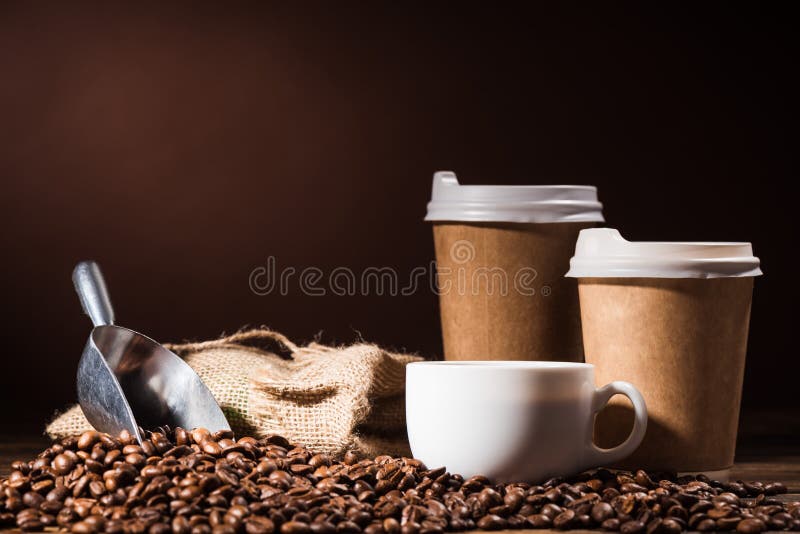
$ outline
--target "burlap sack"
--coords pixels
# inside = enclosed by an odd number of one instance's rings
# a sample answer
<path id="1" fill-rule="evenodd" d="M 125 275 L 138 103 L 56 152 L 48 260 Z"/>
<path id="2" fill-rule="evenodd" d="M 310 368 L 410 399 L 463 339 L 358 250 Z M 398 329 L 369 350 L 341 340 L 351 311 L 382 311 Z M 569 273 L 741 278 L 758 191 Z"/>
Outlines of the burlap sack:
<path id="1" fill-rule="evenodd" d="M 241 332 L 214 341 L 168 346 L 197 372 L 220 404 L 233 430 L 239 435 L 261 435 L 280 434 L 311 449 L 336 455 L 352 449 L 368 456 L 381 454 L 410 455 L 405 428 L 404 397 L 406 363 L 422 359 L 411 355 L 390 353 L 372 344 L 361 343 L 346 347 L 329 347 L 314 343 L 300 348 L 281 334 L 264 328 Z M 77 434 L 92 428 L 77 404 L 56 417 L 46 428 L 47 434 L 54 439 Z M 280 350 L 268 350 L 265 345 L 278 343 Z M 285 358 L 279 352 L 288 353 Z"/>

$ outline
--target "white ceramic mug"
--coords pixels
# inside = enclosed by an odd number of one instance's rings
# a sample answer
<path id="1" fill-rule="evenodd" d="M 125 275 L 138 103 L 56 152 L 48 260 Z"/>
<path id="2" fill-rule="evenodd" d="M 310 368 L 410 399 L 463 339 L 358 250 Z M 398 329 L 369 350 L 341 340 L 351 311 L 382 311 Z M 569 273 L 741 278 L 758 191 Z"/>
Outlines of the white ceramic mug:
<path id="1" fill-rule="evenodd" d="M 600 388 L 595 388 L 593 365 L 582 363 L 523 361 L 454 361 L 450 362 L 418 362 L 407 365 L 406 386 L 406 411 L 408 435 L 413 455 L 430 467 L 444 466 L 451 472 L 465 476 L 484 475 L 498 481 L 537 482 L 553 476 L 566 476 L 594 467 L 619 461 L 633 452 L 643 439 L 647 424 L 647 412 L 644 397 L 629 383 L 616 381 Z M 635 410 L 633 429 L 625 441 L 612 449 L 601 449 L 592 442 L 594 417 L 615 394 L 626 395 L 631 401 Z"/>

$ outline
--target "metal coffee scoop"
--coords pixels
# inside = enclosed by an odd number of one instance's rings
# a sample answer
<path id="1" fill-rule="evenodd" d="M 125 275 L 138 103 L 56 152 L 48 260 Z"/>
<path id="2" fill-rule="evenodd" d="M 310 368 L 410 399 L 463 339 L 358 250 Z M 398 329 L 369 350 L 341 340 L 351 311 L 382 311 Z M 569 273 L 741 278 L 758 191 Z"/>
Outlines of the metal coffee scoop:
<path id="1" fill-rule="evenodd" d="M 100 269 L 96 263 L 87 261 L 78 264 L 73 272 L 73 281 L 84 311 L 91 319 L 94 326 L 80 360 L 77 375 L 77 390 L 79 403 L 87 419 L 97 430 L 115 435 L 125 429 L 142 442 L 142 429 L 154 429 L 160 426 L 181 427 L 188 429 L 203 427 L 213 431 L 230 429 L 225 416 L 211 393 L 191 367 L 175 354 L 148 337 L 128 329 L 114 325 L 114 314 Z"/>

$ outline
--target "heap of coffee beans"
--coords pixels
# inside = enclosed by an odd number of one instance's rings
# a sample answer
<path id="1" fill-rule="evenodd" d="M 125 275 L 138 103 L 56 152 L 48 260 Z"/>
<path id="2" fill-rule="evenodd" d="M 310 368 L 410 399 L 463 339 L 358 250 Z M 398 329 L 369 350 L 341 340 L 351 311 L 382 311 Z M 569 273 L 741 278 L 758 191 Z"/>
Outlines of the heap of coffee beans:
<path id="1" fill-rule="evenodd" d="M 199 534 L 245 532 L 249 534 L 436 534 L 447 531 L 535 528 L 598 528 L 630 534 L 673 534 L 687 529 L 700 531 L 731 530 L 754 534 L 766 530 L 800 530 L 800 502 L 786 504 L 773 496 L 787 491 L 782 483 L 722 483 L 703 477 L 658 476 L 641 471 L 622 474 L 600 469 L 568 480 L 554 479 L 541 484 L 493 484 L 481 475 L 466 480 L 441 468 L 430 469 L 415 459 L 382 456 L 364 460 L 349 452 L 341 462 L 291 444 L 280 436 L 234 439 L 231 433 L 166 428 L 149 433 L 141 445 L 127 432 L 116 438 L 93 431 L 54 444 L 31 461 L 15 461 L 11 475 L 0 483 L 0 527 L 15 525 L 28 532 L 53 527 L 78 533 L 107 532 Z"/>

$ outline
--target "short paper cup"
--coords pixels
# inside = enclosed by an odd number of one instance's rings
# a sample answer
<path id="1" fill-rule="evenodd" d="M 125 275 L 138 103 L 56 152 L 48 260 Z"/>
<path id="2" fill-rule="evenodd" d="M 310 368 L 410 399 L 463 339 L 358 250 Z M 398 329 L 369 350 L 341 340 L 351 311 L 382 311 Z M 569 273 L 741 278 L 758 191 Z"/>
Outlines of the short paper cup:
<path id="1" fill-rule="evenodd" d="M 615 229 L 601 228 L 581 231 L 567 277 L 578 278 L 583 337 L 586 361 L 595 365 L 598 384 L 614 379 L 627 380 L 642 392 L 649 410 L 649 424 L 645 438 L 637 451 L 618 467 L 683 471 L 724 470 L 733 464 L 745 360 L 753 283 L 753 278 L 762 274 L 750 243 L 650 242 L 628 242 Z M 624 439 L 632 417 L 628 401 L 615 398 L 597 418 L 594 436 L 599 446 L 611 446 Z"/>

